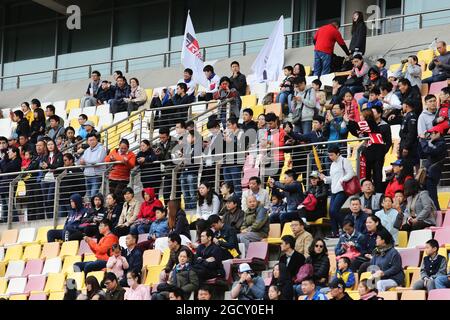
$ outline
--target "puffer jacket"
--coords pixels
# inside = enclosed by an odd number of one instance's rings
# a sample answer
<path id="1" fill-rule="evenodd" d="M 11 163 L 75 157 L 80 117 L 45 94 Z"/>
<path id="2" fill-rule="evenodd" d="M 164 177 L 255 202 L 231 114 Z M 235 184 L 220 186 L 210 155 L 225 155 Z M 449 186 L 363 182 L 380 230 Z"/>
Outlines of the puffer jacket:
<path id="1" fill-rule="evenodd" d="M 241 231 L 249 228 L 251 232 L 256 232 L 261 234 L 263 238 L 267 238 L 269 231 L 270 223 L 267 211 L 264 207 L 259 207 L 256 209 L 248 209 L 245 213 L 244 217 L 244 221 L 241 227 Z"/>
<path id="2" fill-rule="evenodd" d="M 318 255 L 316 254 L 310 255 L 307 259 L 305 263 L 310 264 L 312 264 L 313 268 L 313 279 L 317 286 L 318 285 L 323 286 L 327 284 L 329 275 L 330 263 L 329 259 L 327 254 L 323 253 L 322 253 Z M 325 277 L 325 281 L 323 283 L 319 280 Z"/>
<path id="3" fill-rule="evenodd" d="M 145 201 L 141 204 L 139 213 L 137 218 L 140 219 L 147 219 L 153 222 L 156 218 L 155 213 L 155 208 L 159 207 L 163 207 L 163 205 L 160 200 L 156 198 L 155 192 L 154 188 L 148 187 L 150 188 L 145 188 L 142 192 L 142 196 L 144 199 L 144 194 L 148 194 L 150 197 L 150 201 Z"/>
<path id="4" fill-rule="evenodd" d="M 192 266 L 188 263 L 182 267 L 178 264 L 174 268 L 172 271 L 171 276 L 169 280 L 169 283 L 183 290 L 185 300 L 189 299 L 189 297 L 193 291 L 197 290 L 199 286 L 199 280 L 197 275 L 195 271 L 190 267 Z"/>

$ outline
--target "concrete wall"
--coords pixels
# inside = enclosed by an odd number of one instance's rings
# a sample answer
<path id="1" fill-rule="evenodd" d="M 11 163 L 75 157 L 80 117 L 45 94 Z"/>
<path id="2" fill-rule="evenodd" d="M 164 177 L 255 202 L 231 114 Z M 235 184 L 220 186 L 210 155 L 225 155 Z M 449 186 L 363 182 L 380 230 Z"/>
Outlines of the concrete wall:
<path id="1" fill-rule="evenodd" d="M 436 37 L 449 41 L 448 25 L 441 26 L 390 34 L 368 38 L 366 54 L 369 58 L 374 59 L 380 57 L 384 57 L 388 61 L 388 65 L 392 63 L 399 63 L 400 59 L 409 54 L 428 47 L 429 43 Z M 84 80 L 72 81 L 29 87 L 17 90 L 9 90 L 0 92 L 0 108 L 17 107 L 23 101 L 29 101 L 33 98 L 38 98 L 43 102 L 51 102 L 81 97 L 85 91 L 88 83 L 88 79 Z M 126 77 L 134 76 L 140 79 L 142 86 L 146 88 L 151 88 L 176 84 L 176 81 L 181 78 L 182 70 L 182 66 L 177 66 L 172 68 L 136 71 Z M 240 62 L 242 71 L 245 75 L 251 73 L 250 68 L 257 54 L 250 54 L 250 55 L 220 60 L 215 64 L 216 72 L 220 75 L 230 75 L 229 65 L 234 59 Z M 305 65 L 313 65 L 313 47 L 304 47 L 302 48 L 290 49 L 285 51 L 285 65 L 292 65 L 297 62 L 301 62 Z M 339 46 L 336 46 L 336 54 L 340 55 L 344 55 Z"/>

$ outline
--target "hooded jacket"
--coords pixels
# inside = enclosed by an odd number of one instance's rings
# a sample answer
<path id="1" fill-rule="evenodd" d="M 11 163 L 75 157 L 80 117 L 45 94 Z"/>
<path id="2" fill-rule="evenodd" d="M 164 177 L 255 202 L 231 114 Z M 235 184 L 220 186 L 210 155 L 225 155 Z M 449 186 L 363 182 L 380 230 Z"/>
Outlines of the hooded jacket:
<path id="1" fill-rule="evenodd" d="M 155 221 L 156 217 L 155 216 L 155 208 L 158 207 L 163 207 L 163 205 L 159 199 L 157 199 L 155 193 L 154 188 L 148 187 L 150 188 L 145 188 L 142 192 L 142 196 L 144 199 L 144 194 L 146 194 L 150 196 L 150 201 L 146 201 L 142 202 L 139 213 L 137 218 L 140 219 L 147 219 L 151 221 L 151 222 Z"/>
<path id="2" fill-rule="evenodd" d="M 86 214 L 87 210 L 88 209 L 84 208 L 82 198 L 80 194 L 76 193 L 77 194 L 73 194 L 70 198 L 70 202 L 71 201 L 75 202 L 76 206 L 74 210 L 71 206 L 64 226 L 64 233 L 67 232 L 72 233 L 78 231 L 79 227 L 81 223 L 82 217 Z"/>

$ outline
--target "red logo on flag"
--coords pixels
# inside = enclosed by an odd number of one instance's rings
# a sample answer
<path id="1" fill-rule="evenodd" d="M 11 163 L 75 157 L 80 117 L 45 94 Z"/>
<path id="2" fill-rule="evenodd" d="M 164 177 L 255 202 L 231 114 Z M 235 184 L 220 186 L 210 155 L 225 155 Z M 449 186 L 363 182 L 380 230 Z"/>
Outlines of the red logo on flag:
<path id="1" fill-rule="evenodd" d="M 199 44 L 197 40 L 189 33 L 187 33 L 186 36 L 186 42 L 185 44 L 187 49 L 193 54 L 197 57 L 202 60 L 202 53 L 201 55 Z"/>

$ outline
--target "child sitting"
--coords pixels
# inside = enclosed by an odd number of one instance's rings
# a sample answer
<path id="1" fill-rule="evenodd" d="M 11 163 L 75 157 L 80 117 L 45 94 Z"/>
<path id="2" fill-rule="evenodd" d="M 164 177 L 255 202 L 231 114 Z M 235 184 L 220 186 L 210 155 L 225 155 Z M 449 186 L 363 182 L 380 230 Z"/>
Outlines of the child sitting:
<path id="1" fill-rule="evenodd" d="M 24 152 L 24 157 L 22 159 L 21 166 L 21 170 L 25 171 L 29 166 L 31 162 L 31 151 L 28 150 Z"/>
<path id="2" fill-rule="evenodd" d="M 169 232 L 168 221 L 166 217 L 167 213 L 166 209 L 162 207 L 156 207 L 154 208 L 156 219 L 151 225 L 148 236 L 148 240 L 140 243 L 136 246 L 143 252 L 149 249 L 153 249 L 155 240 L 158 238 L 167 236 Z"/>
<path id="3" fill-rule="evenodd" d="M 376 66 L 378 69 L 381 76 L 385 78 L 388 78 L 388 70 L 385 68 L 386 64 L 386 60 L 382 58 L 379 58 L 376 62 Z"/>
<path id="4" fill-rule="evenodd" d="M 429 133 L 435 132 L 439 132 L 443 136 L 445 135 L 450 127 L 449 117 L 450 97 L 450 87 L 446 87 L 441 89 L 440 100 L 441 102 L 437 117 L 433 122 L 434 127 L 428 130 Z"/>
<path id="5" fill-rule="evenodd" d="M 106 265 L 107 271 L 108 272 L 113 272 L 117 277 L 119 281 L 123 279 L 124 277 L 124 270 L 126 270 L 130 267 L 125 257 L 121 255 L 121 249 L 119 244 L 114 244 L 112 247 L 112 254 L 109 258 Z"/>
<path id="6" fill-rule="evenodd" d="M 360 113 L 358 103 L 354 98 L 354 96 L 352 92 L 348 90 L 348 91 L 345 92 L 343 102 L 345 106 L 344 113 L 343 117 L 346 122 L 351 121 L 359 122 L 360 120 Z"/>
<path id="7" fill-rule="evenodd" d="M 349 289 L 353 287 L 355 283 L 355 277 L 353 272 L 350 268 L 351 260 L 347 257 L 342 257 L 338 260 L 336 273 L 333 278 L 332 281 L 336 279 L 342 279 L 345 283 L 346 288 L 350 288 Z M 321 289 L 320 292 L 327 294 L 331 289 L 327 287 Z"/>
<path id="8" fill-rule="evenodd" d="M 425 252 L 425 256 L 422 262 L 420 270 L 420 279 L 416 281 L 413 285 L 413 290 L 432 290 L 436 288 L 435 283 L 435 279 L 439 276 L 446 276 L 447 262 L 445 257 L 438 254 L 439 244 L 435 239 L 431 239 L 426 242 L 424 254 Z"/>
<path id="9" fill-rule="evenodd" d="M 285 208 L 285 204 L 284 204 L 282 195 L 278 192 L 273 192 L 271 198 L 271 203 L 269 207 L 269 214 L 270 220 L 275 219 L 278 221 L 281 213 Z"/>

